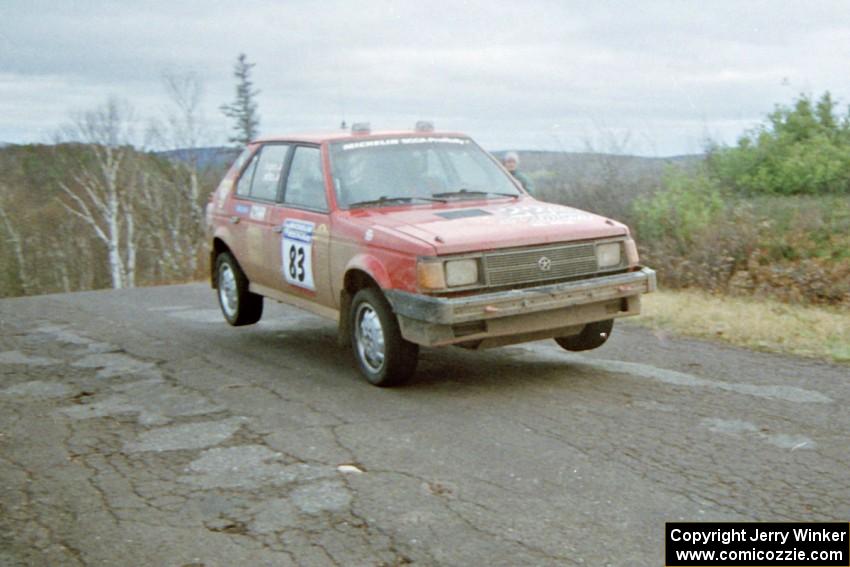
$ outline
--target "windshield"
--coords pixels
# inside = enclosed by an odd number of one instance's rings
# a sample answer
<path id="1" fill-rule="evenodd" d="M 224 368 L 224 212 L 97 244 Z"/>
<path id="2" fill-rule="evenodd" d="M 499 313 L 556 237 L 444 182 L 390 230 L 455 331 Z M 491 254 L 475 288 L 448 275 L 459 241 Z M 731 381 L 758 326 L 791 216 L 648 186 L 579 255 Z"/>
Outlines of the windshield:
<path id="1" fill-rule="evenodd" d="M 408 137 L 339 142 L 330 145 L 330 154 L 335 187 L 338 203 L 343 208 L 362 206 L 382 206 L 404 202 L 447 201 L 472 198 L 516 197 L 521 194 L 506 173 L 481 149 L 469 139 L 457 137 Z"/>

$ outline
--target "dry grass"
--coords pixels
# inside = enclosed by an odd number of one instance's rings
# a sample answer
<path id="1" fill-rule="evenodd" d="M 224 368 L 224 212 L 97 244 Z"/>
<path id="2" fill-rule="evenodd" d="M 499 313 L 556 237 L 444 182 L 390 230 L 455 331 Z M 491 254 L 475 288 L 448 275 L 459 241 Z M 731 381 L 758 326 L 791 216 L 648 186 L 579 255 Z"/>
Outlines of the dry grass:
<path id="1" fill-rule="evenodd" d="M 696 291 L 663 291 L 643 296 L 643 315 L 631 320 L 642 325 L 679 334 L 712 339 L 759 350 L 818 358 L 834 362 L 850 363 L 850 311 L 843 309 L 783 304 L 775 301 L 713 295 Z"/>

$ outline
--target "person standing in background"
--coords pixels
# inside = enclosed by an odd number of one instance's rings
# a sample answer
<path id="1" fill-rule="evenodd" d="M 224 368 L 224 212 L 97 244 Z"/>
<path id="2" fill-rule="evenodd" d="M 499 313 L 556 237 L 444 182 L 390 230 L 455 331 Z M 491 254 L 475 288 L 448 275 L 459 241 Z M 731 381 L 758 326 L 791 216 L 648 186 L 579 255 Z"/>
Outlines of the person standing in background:
<path id="1" fill-rule="evenodd" d="M 534 184 L 528 177 L 518 170 L 519 160 L 518 153 L 511 151 L 505 154 L 502 161 L 503 165 L 511 174 L 523 187 L 528 193 L 533 195 L 534 188 Z"/>

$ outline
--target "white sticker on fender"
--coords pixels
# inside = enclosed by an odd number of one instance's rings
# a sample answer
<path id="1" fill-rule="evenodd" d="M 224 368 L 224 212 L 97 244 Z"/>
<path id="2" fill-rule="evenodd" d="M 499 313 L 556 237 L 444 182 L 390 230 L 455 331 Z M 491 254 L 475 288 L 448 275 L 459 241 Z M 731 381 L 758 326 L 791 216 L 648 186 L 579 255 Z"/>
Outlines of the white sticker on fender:
<path id="1" fill-rule="evenodd" d="M 252 205 L 250 211 L 250 218 L 253 220 L 261 221 L 265 220 L 266 211 L 266 207 L 259 205 Z"/>
<path id="2" fill-rule="evenodd" d="M 283 274 L 287 282 L 293 285 L 311 290 L 315 290 L 312 267 L 312 242 L 315 224 L 311 222 L 292 219 L 284 220 L 281 247 Z"/>

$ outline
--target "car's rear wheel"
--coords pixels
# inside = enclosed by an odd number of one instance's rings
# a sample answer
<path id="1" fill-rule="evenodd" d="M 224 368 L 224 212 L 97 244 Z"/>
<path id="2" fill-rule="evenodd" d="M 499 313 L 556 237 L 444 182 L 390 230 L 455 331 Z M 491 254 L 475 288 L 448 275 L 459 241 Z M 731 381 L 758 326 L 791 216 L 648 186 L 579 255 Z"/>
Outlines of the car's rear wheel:
<path id="1" fill-rule="evenodd" d="M 376 288 L 364 288 L 357 292 L 352 300 L 349 320 L 351 325 L 350 335 L 355 359 L 362 374 L 371 384 L 383 387 L 397 385 L 404 382 L 414 373 L 418 360 L 418 345 L 406 341 L 401 335 L 397 320 L 384 296 Z"/>
<path id="2" fill-rule="evenodd" d="M 216 263 L 216 281 L 218 292 L 218 299 L 223 314 L 228 323 L 234 326 L 239 326 L 253 324 L 260 320 L 263 310 L 263 297 L 248 291 L 248 280 L 231 254 L 224 252 L 217 256 Z"/>
<path id="3" fill-rule="evenodd" d="M 563 337 L 556 337 L 555 341 L 563 348 L 570 351 L 582 351 L 594 349 L 603 345 L 608 339 L 611 333 L 614 321 L 612 320 L 606 320 L 588 324 L 582 329 L 581 333 L 573 336 Z"/>

